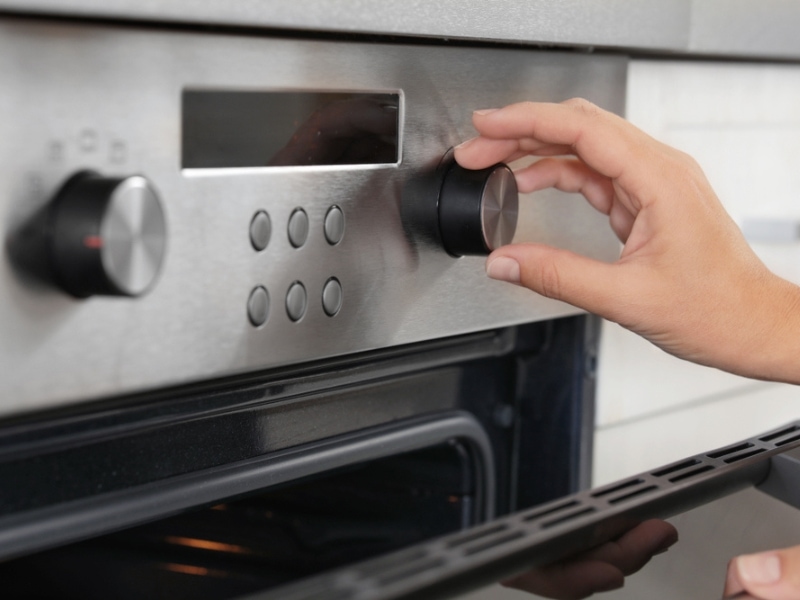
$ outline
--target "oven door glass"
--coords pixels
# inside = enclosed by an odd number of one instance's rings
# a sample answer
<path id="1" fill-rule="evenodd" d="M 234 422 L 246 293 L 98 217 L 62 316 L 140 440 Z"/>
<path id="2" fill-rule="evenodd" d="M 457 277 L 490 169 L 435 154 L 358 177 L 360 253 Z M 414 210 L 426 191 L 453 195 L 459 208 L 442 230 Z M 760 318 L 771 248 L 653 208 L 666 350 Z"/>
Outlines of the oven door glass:
<path id="1" fill-rule="evenodd" d="M 106 598 L 111 589 L 118 598 L 167 597 L 171 598 L 273 600 L 363 600 L 445 598 L 607 542 L 648 517 L 664 518 L 755 484 L 771 494 L 770 481 L 784 464 L 800 465 L 800 426 L 799 422 L 737 444 L 695 456 L 617 483 L 586 491 L 468 528 L 482 517 L 474 511 L 481 484 L 468 448 L 455 440 L 341 469 L 115 533 L 9 562 L 1 568 L 7 598 Z"/>

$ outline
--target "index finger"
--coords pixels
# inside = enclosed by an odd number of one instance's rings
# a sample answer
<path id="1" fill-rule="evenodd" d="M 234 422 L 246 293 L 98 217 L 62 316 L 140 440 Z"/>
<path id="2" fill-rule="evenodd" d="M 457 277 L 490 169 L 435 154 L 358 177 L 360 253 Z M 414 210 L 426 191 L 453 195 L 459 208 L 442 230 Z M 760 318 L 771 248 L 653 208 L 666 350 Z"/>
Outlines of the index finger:
<path id="1" fill-rule="evenodd" d="M 610 178 L 617 179 L 622 175 L 626 167 L 641 161 L 641 148 L 650 138 L 625 120 L 582 99 L 574 99 L 559 103 L 522 102 L 491 111 L 477 111 L 473 116 L 473 124 L 482 137 L 492 139 L 532 140 L 540 144 L 568 147 L 593 169 Z"/>

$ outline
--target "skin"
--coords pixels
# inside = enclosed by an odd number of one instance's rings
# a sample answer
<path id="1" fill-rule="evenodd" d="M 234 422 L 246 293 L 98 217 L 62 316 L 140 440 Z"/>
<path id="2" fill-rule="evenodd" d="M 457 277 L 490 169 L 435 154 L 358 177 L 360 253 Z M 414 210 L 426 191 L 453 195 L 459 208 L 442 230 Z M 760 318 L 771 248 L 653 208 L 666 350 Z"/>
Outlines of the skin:
<path id="1" fill-rule="evenodd" d="M 737 226 L 727 214 L 697 163 L 689 156 L 654 139 L 621 118 L 580 98 L 560 103 L 519 103 L 500 109 L 477 111 L 472 120 L 479 135 L 456 148 L 455 159 L 466 168 L 477 169 L 529 155 L 541 159 L 516 173 L 519 191 L 530 192 L 552 187 L 563 191 L 581 193 L 594 208 L 608 216 L 610 226 L 624 245 L 619 260 L 609 264 L 537 243 L 515 244 L 496 249 L 487 259 L 487 274 L 493 278 L 523 286 L 545 296 L 561 300 L 625 326 L 679 358 L 753 378 L 800 384 L 800 288 L 770 272 L 749 247 Z M 768 561 L 781 567 L 776 582 L 756 584 L 753 575 L 758 570 L 743 568 L 749 561 L 740 557 L 731 561 L 725 594 L 746 590 L 766 600 L 800 597 L 800 547 L 765 554 Z M 539 570 L 537 576 L 514 580 L 526 589 L 558 598 L 580 598 L 590 594 L 560 593 L 557 585 L 549 589 Z"/>

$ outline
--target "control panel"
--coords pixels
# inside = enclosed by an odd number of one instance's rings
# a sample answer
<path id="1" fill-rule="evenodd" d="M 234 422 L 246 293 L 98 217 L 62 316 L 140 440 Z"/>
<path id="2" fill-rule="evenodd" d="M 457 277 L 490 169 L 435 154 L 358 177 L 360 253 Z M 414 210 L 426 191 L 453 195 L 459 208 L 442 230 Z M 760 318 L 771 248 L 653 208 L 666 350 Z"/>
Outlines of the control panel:
<path id="1" fill-rule="evenodd" d="M 15 118 L 0 121 L 0 218 L 4 239 L 0 276 L 0 416 L 164 387 L 571 314 L 576 309 L 485 278 L 482 254 L 515 240 L 541 241 L 605 260 L 615 260 L 620 247 L 604 219 L 580 199 L 552 191 L 519 195 L 511 168 L 505 164 L 470 172 L 454 163 L 449 149 L 472 135 L 471 111 L 523 100 L 557 101 L 580 95 L 618 113 L 624 108 L 625 57 L 532 50 L 322 41 L 16 19 L 0 22 L 0 111 Z"/>

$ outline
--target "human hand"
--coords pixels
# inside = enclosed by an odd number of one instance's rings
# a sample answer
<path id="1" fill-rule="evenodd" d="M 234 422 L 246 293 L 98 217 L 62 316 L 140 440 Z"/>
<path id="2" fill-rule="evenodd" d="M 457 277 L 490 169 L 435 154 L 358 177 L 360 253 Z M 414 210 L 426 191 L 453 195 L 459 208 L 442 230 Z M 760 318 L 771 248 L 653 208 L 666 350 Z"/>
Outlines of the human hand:
<path id="1" fill-rule="evenodd" d="M 602 110 L 584 100 L 574 99 L 558 104 L 522 103 L 491 111 L 477 111 L 472 120 L 480 135 L 456 148 L 455 159 L 466 168 L 476 169 L 526 156 L 546 157 L 516 173 L 519 190 L 526 193 L 550 187 L 583 194 L 593 207 L 609 216 L 610 226 L 624 244 L 620 258 L 612 265 L 536 243 L 510 245 L 496 250 L 487 259 L 488 276 L 520 284 L 546 296 L 562 300 L 623 325 L 676 356 L 750 377 L 800 382 L 800 289 L 772 274 L 754 254 L 724 209 L 698 165 L 687 155 L 657 141 L 614 114 Z"/>
<path id="2" fill-rule="evenodd" d="M 726 598 L 733 597 L 742 592 L 746 592 L 762 600 L 797 600 L 800 596 L 800 545 L 790 548 L 736 557 L 729 563 L 724 594 Z"/>
<path id="3" fill-rule="evenodd" d="M 678 534 L 673 526 L 661 520 L 649 520 L 640 524 L 617 539 L 578 556 L 543 567 L 537 568 L 504 583 L 503 585 L 551 598 L 563 600 L 578 600 L 596 593 L 619 588 L 623 585 L 625 577 L 641 569 L 654 555 L 664 552 L 678 540 Z"/>

